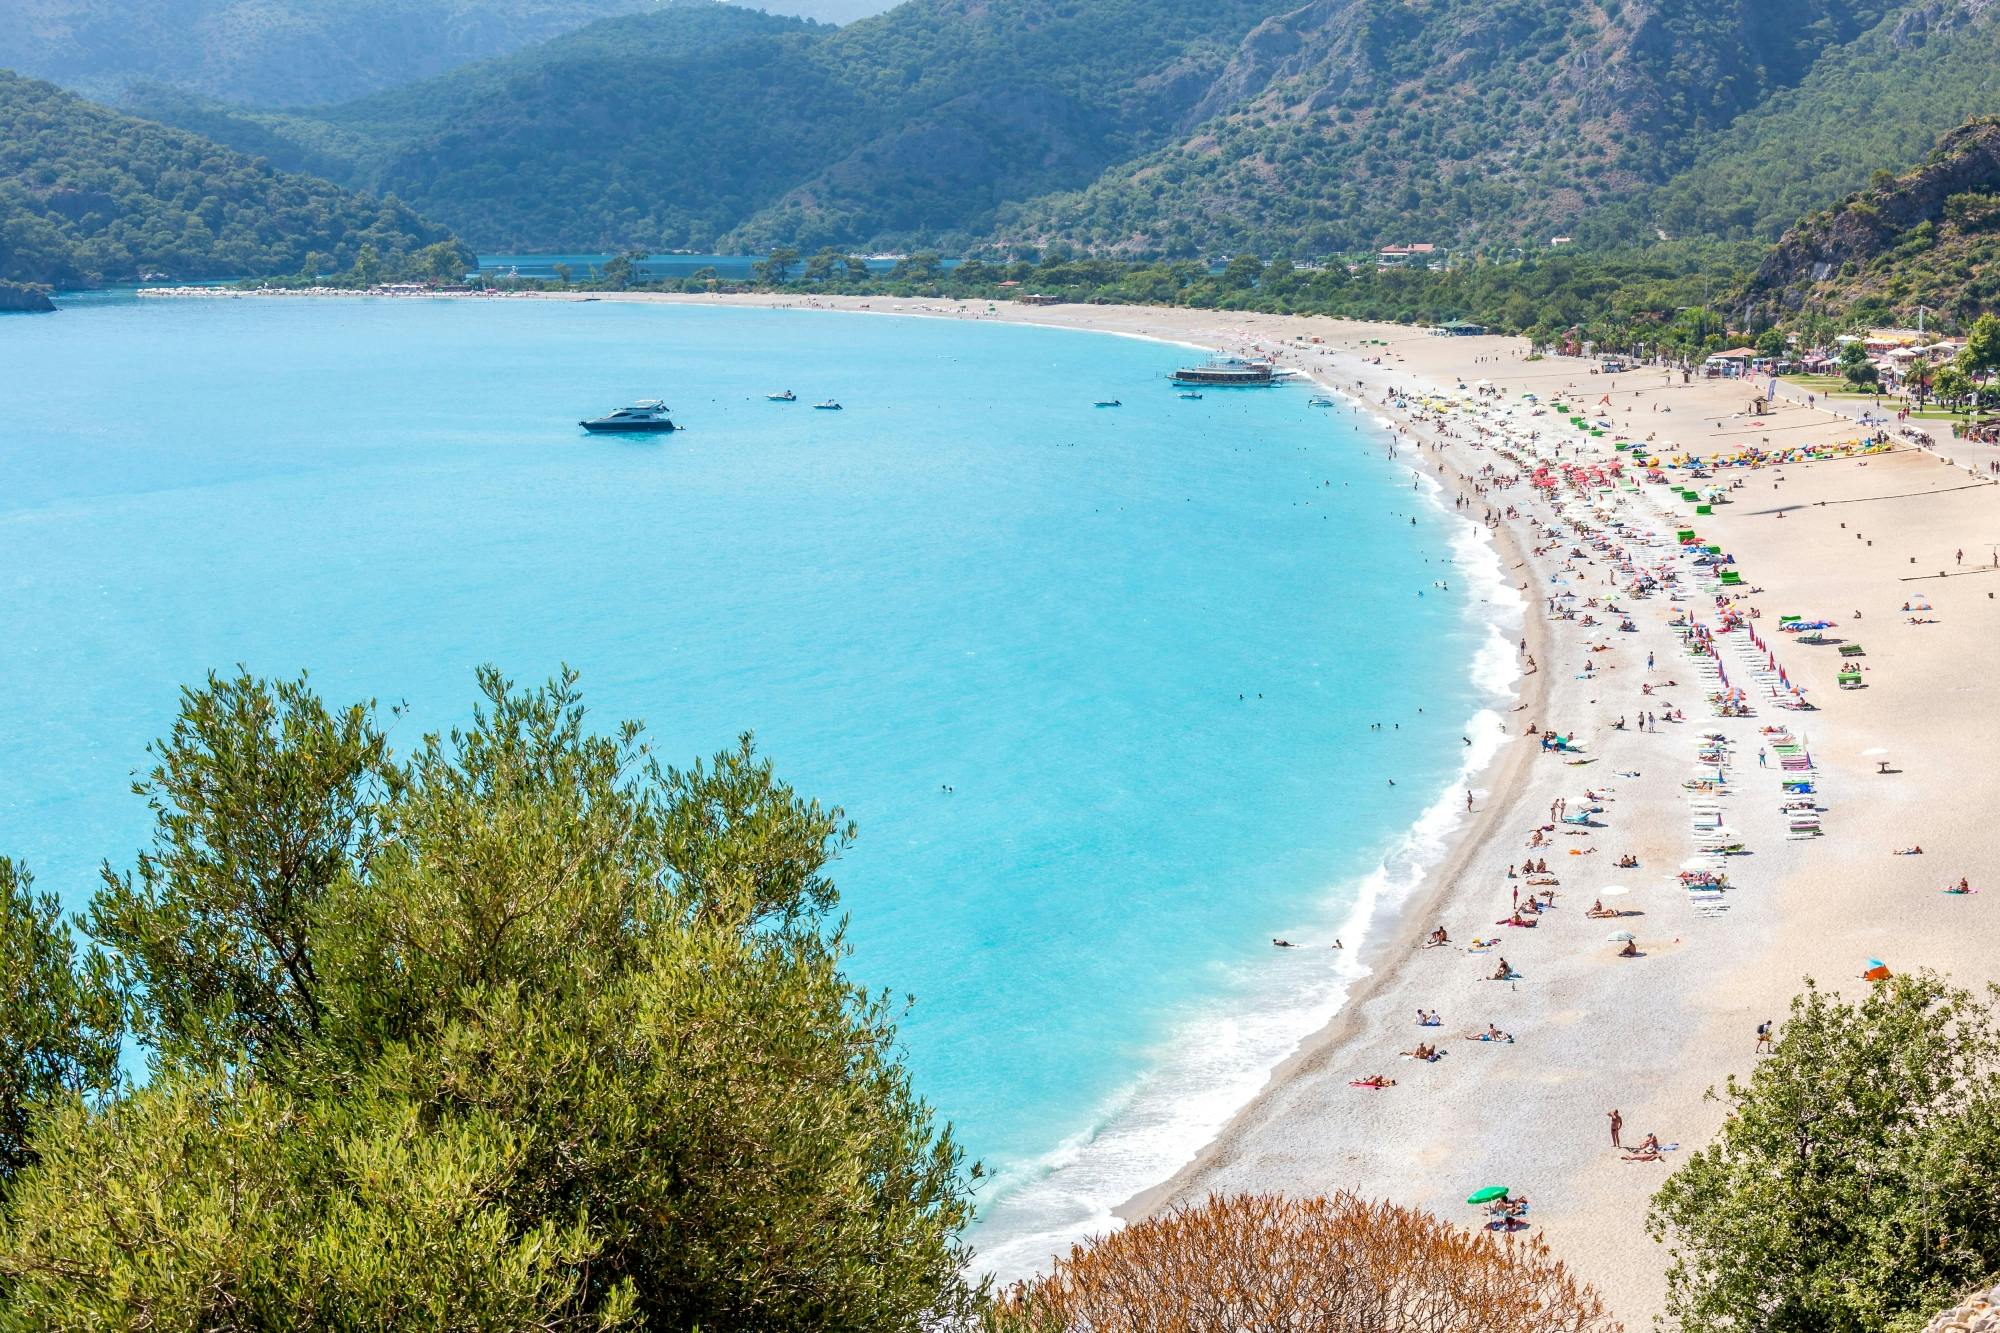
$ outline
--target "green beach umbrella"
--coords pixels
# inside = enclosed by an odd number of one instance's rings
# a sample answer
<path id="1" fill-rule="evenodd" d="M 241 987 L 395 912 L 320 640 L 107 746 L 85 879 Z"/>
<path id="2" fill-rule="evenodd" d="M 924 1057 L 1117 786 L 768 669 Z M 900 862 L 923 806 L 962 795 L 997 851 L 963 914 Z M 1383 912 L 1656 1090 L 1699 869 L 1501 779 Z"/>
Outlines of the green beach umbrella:
<path id="1" fill-rule="evenodd" d="M 1468 1197 L 1466 1203 L 1476 1205 L 1495 1201 L 1507 1197 L 1509 1192 L 1507 1187 L 1494 1186 L 1481 1189 Z"/>

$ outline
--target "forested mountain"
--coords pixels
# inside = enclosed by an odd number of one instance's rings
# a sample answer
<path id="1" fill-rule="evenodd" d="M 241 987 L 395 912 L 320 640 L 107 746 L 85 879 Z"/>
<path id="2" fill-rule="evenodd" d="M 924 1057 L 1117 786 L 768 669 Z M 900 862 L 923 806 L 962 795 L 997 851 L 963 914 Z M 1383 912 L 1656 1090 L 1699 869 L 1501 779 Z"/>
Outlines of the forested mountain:
<path id="1" fill-rule="evenodd" d="M 0 71 L 0 280 L 65 286 L 137 277 L 144 270 L 163 270 L 176 276 L 213 277 L 299 272 L 310 254 L 317 253 L 328 267 L 347 267 L 371 248 L 386 269 L 427 246 L 442 270 L 461 264 L 463 255 L 444 228 L 429 224 L 402 204 L 365 198 L 320 180 L 283 172 L 183 131 L 121 115 L 40 82 Z"/>
<path id="2" fill-rule="evenodd" d="M 1947 135 L 1924 163 L 1905 175 L 1879 178 L 1871 187 L 1801 221 L 1780 240 L 1751 280 L 1744 299 L 1765 306 L 1771 315 L 1791 314 L 1807 306 L 1841 311 L 1868 310 L 1877 319 L 1915 322 L 1920 303 L 1936 322 L 1965 323 L 2000 306 L 2000 117 L 1975 120 Z"/>
<path id="3" fill-rule="evenodd" d="M 698 0 L 662 0 L 656 11 L 614 19 L 425 82 L 337 105 L 253 111 L 154 87 L 133 94 L 142 112 L 358 189 L 396 194 L 486 249 L 1036 247 L 1061 240 L 1096 252 L 1180 256 L 1252 251 L 1312 258 L 1404 240 L 1497 253 L 1570 233 L 1586 244 L 1775 237 L 1798 216 L 1864 184 L 1873 170 L 1907 166 L 1967 115 L 2000 112 L 2000 2 L 1987 0 L 1473 0 L 917 0 L 838 29 Z"/>
<path id="4" fill-rule="evenodd" d="M 1802 215 L 1866 184 L 1877 170 L 1899 171 L 1922 158 L 1943 134 L 1972 116 L 2000 114 L 2000 5 L 1990 0 L 1913 0 L 1893 6 L 1883 19 L 1855 41 L 1829 49 L 1805 77 L 1715 134 L 1670 182 L 1623 207 L 1609 210 L 1598 229 L 1606 242 L 1648 237 L 1656 227 L 1676 236 L 1701 235 L 1774 239 Z"/>
<path id="5" fill-rule="evenodd" d="M 1537 239 L 1568 231 L 1592 208 L 1666 176 L 1693 135 L 1721 126 L 1809 72 L 1819 55 L 1877 21 L 1892 0 L 1452 0 L 1315 0 L 1254 30 L 1204 101 L 1204 123 L 1183 141 L 1116 170 L 1082 194 L 1030 209 L 1013 225 L 1023 233 L 1056 232 L 1092 246 L 1165 252 L 1280 247 L 1318 255 L 1397 239 L 1460 246 L 1479 241 Z"/>
<path id="6" fill-rule="evenodd" d="M 8 0 L 0 27 L 0 65 L 103 97 L 114 97 L 136 80 L 165 82 L 198 93 L 252 105 L 294 105 L 346 99 L 434 75 L 466 62 L 510 52 L 606 16 L 651 9 L 658 0 Z"/>
<path id="7" fill-rule="evenodd" d="M 919 0 L 837 30 L 692 0 L 643 16 L 606 22 L 525 53 L 362 103 L 257 117 L 155 101 L 148 111 L 353 184 L 396 193 L 485 247 L 575 248 L 753 246 L 778 238 L 804 244 L 926 237 L 977 238 L 1000 203 L 1079 185 L 1184 128 L 1242 35 L 1260 20 L 1269 0 L 1208 0 L 1200 6 L 1145 0 Z"/>

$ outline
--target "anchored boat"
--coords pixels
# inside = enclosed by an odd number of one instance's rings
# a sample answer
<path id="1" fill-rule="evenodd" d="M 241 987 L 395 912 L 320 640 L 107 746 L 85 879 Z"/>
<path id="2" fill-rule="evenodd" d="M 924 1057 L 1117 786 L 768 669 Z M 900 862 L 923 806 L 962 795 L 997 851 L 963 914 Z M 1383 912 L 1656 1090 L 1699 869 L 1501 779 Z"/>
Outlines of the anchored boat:
<path id="1" fill-rule="evenodd" d="M 1276 371 L 1271 363 L 1237 358 L 1219 358 L 1203 365 L 1178 368 L 1171 376 L 1173 383 L 1180 386 L 1244 387 L 1268 386 L 1276 382 Z"/>
<path id="2" fill-rule="evenodd" d="M 678 427 L 667 417 L 668 407 L 661 400 L 642 400 L 629 407 L 618 409 L 601 417 L 585 420 L 579 423 L 585 430 L 595 433 L 659 433 L 675 431 Z"/>

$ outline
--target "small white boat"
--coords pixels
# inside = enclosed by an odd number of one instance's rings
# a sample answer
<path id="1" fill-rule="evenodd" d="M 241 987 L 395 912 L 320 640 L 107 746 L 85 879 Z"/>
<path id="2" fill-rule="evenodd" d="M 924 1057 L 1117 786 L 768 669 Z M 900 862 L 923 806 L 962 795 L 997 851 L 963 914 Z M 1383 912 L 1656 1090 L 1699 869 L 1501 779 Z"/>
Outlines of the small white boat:
<path id="1" fill-rule="evenodd" d="M 1308 400 L 1308 406 L 1321 407 L 1331 407 L 1336 406 L 1335 400 L 1324 396 L 1316 396 Z"/>
<path id="2" fill-rule="evenodd" d="M 779 393 L 772 393 L 767 395 L 767 401 L 790 403 L 796 401 L 796 394 L 789 389 Z"/>
<path id="3" fill-rule="evenodd" d="M 833 411 L 838 411 L 843 410 L 842 404 L 835 400 L 830 399 L 814 405 L 814 410 Z"/>

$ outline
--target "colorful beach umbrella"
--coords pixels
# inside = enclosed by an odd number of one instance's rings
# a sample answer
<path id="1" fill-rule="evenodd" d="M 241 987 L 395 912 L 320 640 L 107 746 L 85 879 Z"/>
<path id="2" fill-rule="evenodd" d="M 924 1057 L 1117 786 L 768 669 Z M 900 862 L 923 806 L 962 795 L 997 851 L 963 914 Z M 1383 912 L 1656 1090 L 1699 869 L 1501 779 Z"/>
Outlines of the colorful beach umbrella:
<path id="1" fill-rule="evenodd" d="M 1484 1187 L 1467 1197 L 1466 1203 L 1475 1205 L 1493 1202 L 1507 1197 L 1509 1193 L 1508 1187 L 1498 1186 Z"/>

